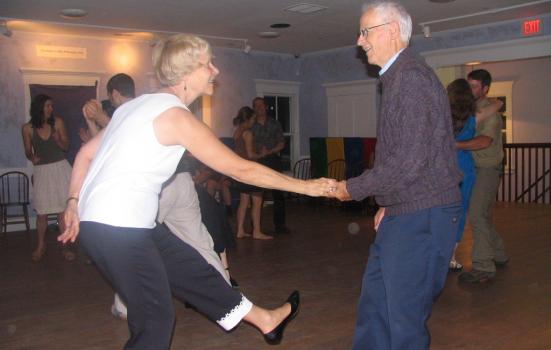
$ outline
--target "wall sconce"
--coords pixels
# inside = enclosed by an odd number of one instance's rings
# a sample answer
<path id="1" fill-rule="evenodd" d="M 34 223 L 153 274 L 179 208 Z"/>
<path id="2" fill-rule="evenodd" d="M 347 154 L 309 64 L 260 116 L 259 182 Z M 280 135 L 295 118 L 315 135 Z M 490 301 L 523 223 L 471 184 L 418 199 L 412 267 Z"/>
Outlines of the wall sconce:
<path id="1" fill-rule="evenodd" d="M 134 47 L 128 44 L 129 43 L 116 43 L 112 45 L 109 51 L 108 57 L 110 66 L 113 71 L 130 72 L 134 69 L 138 60 L 137 54 Z"/>
<path id="2" fill-rule="evenodd" d="M 7 37 L 11 37 L 13 33 L 12 32 L 8 27 L 8 23 L 4 20 L 0 20 L 0 33 L 5 36 Z"/>

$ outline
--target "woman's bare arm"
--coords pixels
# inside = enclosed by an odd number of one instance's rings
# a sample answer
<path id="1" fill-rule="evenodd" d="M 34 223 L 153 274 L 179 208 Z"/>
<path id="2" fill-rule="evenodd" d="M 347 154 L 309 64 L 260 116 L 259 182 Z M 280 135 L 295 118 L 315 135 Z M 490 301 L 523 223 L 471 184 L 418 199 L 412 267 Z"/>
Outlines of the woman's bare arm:
<path id="1" fill-rule="evenodd" d="M 498 99 L 490 99 L 490 104 L 484 107 L 477 110 L 475 115 L 476 119 L 476 122 L 479 123 L 484 120 L 492 116 L 500 110 L 503 105 L 502 101 Z"/>
<path id="2" fill-rule="evenodd" d="M 257 163 L 246 160 L 238 156 L 222 143 L 205 124 L 195 118 L 190 112 L 180 108 L 171 108 L 156 118 L 153 124 L 156 136 L 160 143 L 164 145 L 181 145 L 193 153 L 196 158 L 216 171 L 227 175 L 241 182 L 252 184 L 261 187 L 295 192 L 315 196 L 329 195 L 336 186 L 336 181 L 328 179 L 321 179 L 310 181 L 299 180 L 279 173 Z"/>
<path id="3" fill-rule="evenodd" d="M 60 235 L 58 237 L 58 241 L 65 243 L 69 241 L 74 242 L 78 236 L 80 220 L 78 214 L 78 202 L 80 192 L 91 163 L 95 156 L 101 142 L 104 133 L 103 130 L 90 140 L 90 141 L 83 145 L 77 154 L 73 167 L 69 188 L 67 204 L 64 214 L 66 227 L 65 231 Z"/>
<path id="4" fill-rule="evenodd" d="M 24 145 L 25 155 L 27 159 L 33 163 L 33 165 L 38 163 L 39 162 L 39 158 L 34 154 L 32 146 L 32 134 L 33 130 L 31 124 L 27 123 L 23 125 L 22 130 L 22 137 Z"/>

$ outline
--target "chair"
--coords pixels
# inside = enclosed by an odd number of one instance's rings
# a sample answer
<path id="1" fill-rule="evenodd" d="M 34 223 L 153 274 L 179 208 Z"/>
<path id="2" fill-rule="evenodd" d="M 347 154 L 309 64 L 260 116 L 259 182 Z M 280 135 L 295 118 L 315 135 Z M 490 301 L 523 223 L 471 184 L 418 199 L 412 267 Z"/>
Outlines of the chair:
<path id="1" fill-rule="evenodd" d="M 306 180 L 311 178 L 311 162 L 310 158 L 305 158 L 296 162 L 293 168 L 293 177 L 300 179 Z"/>
<path id="2" fill-rule="evenodd" d="M 344 159 L 336 159 L 328 163 L 327 168 L 327 176 L 338 181 L 341 181 L 346 179 L 346 163 Z"/>
<path id="3" fill-rule="evenodd" d="M 0 212 L 2 224 L 2 232 L 4 235 L 7 231 L 7 225 L 25 223 L 27 233 L 31 232 L 30 231 L 28 207 L 30 203 L 29 200 L 29 181 L 28 177 L 25 173 L 17 171 L 12 171 L 0 175 Z"/>
<path id="4" fill-rule="evenodd" d="M 293 167 L 293 177 L 296 178 L 300 179 L 305 180 L 311 179 L 311 162 L 310 158 L 305 158 L 296 162 Z M 290 197 L 292 198 L 299 199 L 304 196 L 300 194 L 293 193 L 289 193 Z"/>

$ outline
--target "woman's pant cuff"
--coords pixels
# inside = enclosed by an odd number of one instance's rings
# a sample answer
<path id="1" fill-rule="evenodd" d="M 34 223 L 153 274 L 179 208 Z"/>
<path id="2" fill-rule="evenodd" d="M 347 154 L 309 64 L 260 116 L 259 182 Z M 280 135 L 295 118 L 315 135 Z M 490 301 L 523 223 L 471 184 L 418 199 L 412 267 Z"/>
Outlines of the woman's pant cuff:
<path id="1" fill-rule="evenodd" d="M 216 321 L 221 327 L 228 331 L 235 327 L 250 311 L 252 309 L 253 305 L 243 294 L 240 303 L 236 306 L 228 313 L 221 319 Z"/>

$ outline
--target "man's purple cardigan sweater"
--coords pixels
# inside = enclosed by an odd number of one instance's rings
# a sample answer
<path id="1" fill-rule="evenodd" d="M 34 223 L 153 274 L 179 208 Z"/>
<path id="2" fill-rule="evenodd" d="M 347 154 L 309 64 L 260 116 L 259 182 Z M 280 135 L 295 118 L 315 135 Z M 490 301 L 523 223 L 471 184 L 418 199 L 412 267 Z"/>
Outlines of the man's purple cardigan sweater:
<path id="1" fill-rule="evenodd" d="M 446 92 L 432 69 L 407 48 L 399 54 L 396 60 L 380 78 L 382 86 L 382 97 L 377 123 L 377 141 L 374 165 L 373 169 L 347 181 L 347 190 L 354 200 L 359 200 L 374 195 L 378 204 L 386 208 L 385 215 L 400 215 L 440 205 L 450 204 L 460 201 L 459 183 L 462 177 L 458 168 L 452 128 L 449 102 Z"/>

